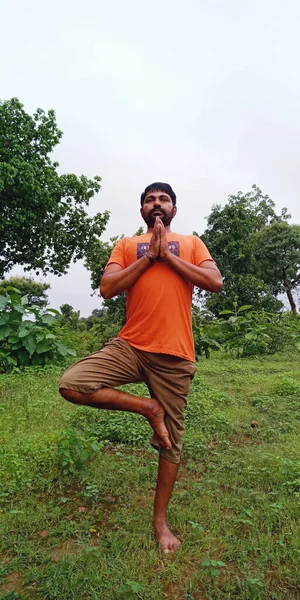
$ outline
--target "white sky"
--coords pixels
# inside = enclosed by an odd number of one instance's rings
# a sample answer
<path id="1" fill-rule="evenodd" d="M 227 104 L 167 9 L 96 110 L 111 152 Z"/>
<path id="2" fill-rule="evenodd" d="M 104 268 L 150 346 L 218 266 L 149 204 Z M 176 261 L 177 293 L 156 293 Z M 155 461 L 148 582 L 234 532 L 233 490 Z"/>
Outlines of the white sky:
<path id="1" fill-rule="evenodd" d="M 103 2 L 94 0 L 55 0 L 51 2 L 12 0 L 2 4 L 0 49 L 2 58 L 0 70 L 1 99 L 18 97 L 30 114 L 38 107 L 56 110 L 58 124 L 65 134 L 54 156 L 59 160 L 61 172 L 102 176 L 102 191 L 90 204 L 90 214 L 109 209 L 112 215 L 104 238 L 119 234 L 132 235 L 142 222 L 139 213 L 139 197 L 146 185 L 156 180 L 170 182 L 178 197 L 178 213 L 172 229 L 182 233 L 202 232 L 213 203 L 225 204 L 228 196 L 240 190 L 248 192 L 254 182 L 275 201 L 278 211 L 286 205 L 294 222 L 300 222 L 300 164 L 299 141 L 300 72 L 299 68 L 300 42 L 299 30 L 300 4 L 298 0 L 185 0 L 155 0 L 145 3 L 135 0 Z M 51 306 L 56 307 L 67 301 L 87 317 L 101 302 L 91 295 L 88 272 L 79 263 L 71 267 L 68 275 L 60 278 L 49 276 Z M 21 273 L 22 269 L 14 268 L 13 274 Z"/>

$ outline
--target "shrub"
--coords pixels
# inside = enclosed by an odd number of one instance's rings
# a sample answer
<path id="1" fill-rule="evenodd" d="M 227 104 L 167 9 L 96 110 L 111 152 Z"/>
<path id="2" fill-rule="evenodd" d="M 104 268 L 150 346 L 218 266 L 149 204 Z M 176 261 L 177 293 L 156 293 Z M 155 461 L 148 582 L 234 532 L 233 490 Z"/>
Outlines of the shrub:
<path id="1" fill-rule="evenodd" d="M 44 365 L 50 361 L 56 361 L 68 355 L 76 356 L 76 352 L 63 344 L 53 332 L 56 311 L 52 309 L 43 310 L 37 305 L 28 306 L 28 296 L 22 296 L 20 291 L 15 288 L 7 288 L 4 292 L 0 294 L 0 372 L 7 372 L 11 370 L 15 367 L 21 367 L 33 365 Z"/>
<path id="2" fill-rule="evenodd" d="M 217 340 L 226 351 L 237 357 L 244 356 L 252 356 L 264 354 L 270 354 L 284 349 L 288 347 L 294 350 L 300 350 L 299 336 L 300 330 L 300 320 L 298 315 L 292 315 L 289 313 L 269 313 L 263 310 L 257 311 L 253 310 L 249 304 L 238 308 L 237 303 L 234 301 L 234 311 L 227 310 L 221 311 L 222 318 L 217 320 L 218 332 L 215 324 L 215 331 Z"/>

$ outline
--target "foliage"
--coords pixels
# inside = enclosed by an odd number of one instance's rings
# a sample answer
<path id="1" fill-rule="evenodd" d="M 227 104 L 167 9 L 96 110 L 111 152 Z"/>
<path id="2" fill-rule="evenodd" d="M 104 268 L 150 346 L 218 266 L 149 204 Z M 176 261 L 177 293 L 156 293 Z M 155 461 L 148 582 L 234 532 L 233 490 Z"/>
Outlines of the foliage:
<path id="1" fill-rule="evenodd" d="M 237 303 L 234 303 L 234 311 L 227 310 L 221 311 L 218 323 L 221 329 L 221 339 L 225 350 L 237 356 L 251 356 L 259 354 L 273 353 L 287 346 L 291 347 L 295 350 L 300 349 L 299 339 L 300 327 L 300 321 L 297 317 L 293 320 L 282 314 L 276 314 L 269 313 L 263 310 L 255 312 L 249 304 L 238 308 Z"/>
<path id="2" fill-rule="evenodd" d="M 213 314 L 206 310 L 200 310 L 197 306 L 193 305 L 193 327 L 195 342 L 196 355 L 200 356 L 204 354 L 208 359 L 212 349 L 224 350 L 237 357 L 264 354 L 270 354 L 290 347 L 295 351 L 300 350 L 300 317 L 289 312 L 273 313 L 262 310 L 254 310 L 250 304 L 240 307 L 234 301 L 232 310 L 224 310 L 220 312 L 220 317 L 216 318 Z"/>
<path id="3" fill-rule="evenodd" d="M 0 372 L 6 372 L 15 367 L 23 367 L 27 365 L 43 365 L 50 361 L 57 360 L 58 357 L 64 357 L 68 355 L 76 355 L 76 352 L 63 344 L 61 342 L 53 332 L 53 327 L 55 320 L 54 314 L 58 312 L 53 309 L 47 309 L 47 311 L 41 311 L 40 307 L 36 305 L 28 306 L 28 300 L 27 296 L 22 296 L 20 291 L 14 288 L 7 288 L 5 292 L 0 294 Z"/>
<path id="4" fill-rule="evenodd" d="M 102 344 L 101 337 L 96 335 L 92 330 L 73 330 L 66 326 L 61 326 L 56 319 L 53 331 L 62 342 L 65 345 L 76 350 L 76 354 L 79 359 L 99 350 Z"/>
<path id="5" fill-rule="evenodd" d="M 89 317 L 82 319 L 87 330 L 91 329 L 100 322 L 100 321 L 105 315 L 105 308 L 100 308 L 102 309 L 94 309 Z"/>
<path id="6" fill-rule="evenodd" d="M 0 281 L 0 291 L 9 287 L 13 287 L 18 289 L 22 295 L 26 295 L 28 299 L 28 304 L 29 306 L 33 304 L 41 307 L 45 307 L 48 303 L 48 297 L 46 293 L 46 290 L 50 289 L 50 284 L 46 283 L 42 283 L 37 281 L 30 277 L 14 276 Z"/>
<path id="7" fill-rule="evenodd" d="M 205 310 L 200 310 L 196 304 L 193 304 L 192 308 L 193 326 L 193 331 L 195 346 L 195 351 L 197 358 L 203 354 L 208 358 L 210 357 L 211 350 L 220 348 L 219 342 L 213 337 L 214 333 L 215 325 L 217 321 L 213 314 L 209 311 Z"/>
<path id="8" fill-rule="evenodd" d="M 0 230 L 0 278 L 16 264 L 23 264 L 26 270 L 34 269 L 57 274 L 66 273 L 71 261 L 84 258 L 98 242 L 109 218 L 109 212 L 98 213 L 92 218 L 88 216 L 85 208 L 91 199 L 100 189 L 100 176 L 89 179 L 82 174 L 79 178 L 74 174 L 57 174 L 58 163 L 51 160 L 51 155 L 55 147 L 60 141 L 62 133 L 57 126 L 55 112 L 50 109 L 47 114 L 40 108 L 31 116 L 25 112 L 23 106 L 17 98 L 0 102 L 0 211 L 1 215 Z"/>
<path id="9" fill-rule="evenodd" d="M 263 310 L 274 313 L 283 309 L 283 303 L 272 295 L 270 288 L 266 283 L 256 276 L 258 275 L 229 273 L 227 276 L 222 289 L 218 294 L 207 294 L 205 305 L 212 313 L 218 316 L 223 310 L 230 310 L 234 302 L 238 302 L 239 305 L 251 305 L 254 310 Z"/>
<path id="10" fill-rule="evenodd" d="M 100 451 L 101 447 L 95 437 L 87 437 L 73 428 L 68 430 L 64 430 L 61 435 L 61 437 L 58 442 L 58 460 L 62 475 L 74 475 L 78 470 L 82 469 L 87 461 L 98 452 Z"/>
<path id="11" fill-rule="evenodd" d="M 78 331 L 79 330 L 83 331 L 85 328 L 84 324 L 80 320 L 80 311 L 75 311 L 70 304 L 66 303 L 60 306 L 60 314 L 57 315 L 57 322 L 63 327 L 69 328 L 74 331 Z"/>
<path id="12" fill-rule="evenodd" d="M 251 192 L 244 194 L 239 191 L 237 195 L 230 195 L 227 204 L 223 207 L 219 205 L 214 205 L 207 221 L 207 227 L 202 238 L 210 250 L 219 267 L 222 274 L 225 279 L 222 293 L 215 296 L 208 295 L 207 308 L 217 314 L 223 309 L 229 309 L 233 301 L 237 301 L 241 305 L 252 304 L 254 309 L 276 310 L 276 302 L 272 301 L 272 290 L 264 278 L 262 270 L 258 275 L 257 263 L 258 259 L 254 240 L 254 236 L 265 227 L 273 223 L 284 223 L 289 217 L 285 208 L 280 215 L 276 215 L 274 202 L 267 195 L 263 195 L 261 191 L 257 186 L 253 186 Z M 282 305 L 277 300 L 277 311 Z"/>
<path id="13" fill-rule="evenodd" d="M 123 235 L 119 236 L 115 236 L 110 238 L 106 243 L 99 239 L 93 241 L 93 244 L 91 244 L 86 255 L 84 264 L 87 269 L 91 272 L 91 286 L 94 291 L 99 290 L 100 282 L 104 272 L 105 267 L 108 261 L 113 249 L 119 240 L 125 236 Z"/>
<path id="14" fill-rule="evenodd" d="M 294 300 L 293 301 L 292 291 L 300 286 L 300 225 L 291 225 L 284 221 L 280 222 L 276 221 L 271 224 L 263 228 L 254 235 L 255 255 L 259 274 L 271 288 L 272 292 L 276 297 L 280 293 L 286 292 L 292 310 L 295 314 L 297 312 Z"/>

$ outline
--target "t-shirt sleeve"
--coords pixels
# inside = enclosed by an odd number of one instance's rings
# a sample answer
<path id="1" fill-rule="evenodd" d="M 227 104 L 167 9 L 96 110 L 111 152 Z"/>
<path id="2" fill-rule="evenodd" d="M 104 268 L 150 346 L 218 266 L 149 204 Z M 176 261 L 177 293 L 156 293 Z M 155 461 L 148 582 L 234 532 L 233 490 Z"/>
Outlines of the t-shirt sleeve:
<path id="1" fill-rule="evenodd" d="M 125 238 L 119 240 L 114 248 L 108 261 L 106 267 L 111 263 L 115 263 L 119 264 L 122 268 L 126 268 L 125 253 Z"/>
<path id="2" fill-rule="evenodd" d="M 202 262 L 208 260 L 214 261 L 211 255 L 206 246 L 202 240 L 196 236 L 194 236 L 194 264 L 198 266 Z"/>

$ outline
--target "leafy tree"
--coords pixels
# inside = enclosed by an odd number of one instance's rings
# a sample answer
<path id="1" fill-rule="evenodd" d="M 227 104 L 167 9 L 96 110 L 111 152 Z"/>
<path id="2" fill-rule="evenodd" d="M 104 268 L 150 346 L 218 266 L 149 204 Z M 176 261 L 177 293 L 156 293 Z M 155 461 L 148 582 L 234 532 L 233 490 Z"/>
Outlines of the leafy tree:
<path id="1" fill-rule="evenodd" d="M 104 318 L 106 311 L 104 307 L 100 309 L 94 309 L 89 317 L 80 319 L 81 322 L 84 323 L 85 328 L 89 331 L 90 330 L 96 325 L 99 324 L 100 320 Z"/>
<path id="2" fill-rule="evenodd" d="M 46 283 L 41 283 L 29 277 L 23 277 L 15 276 L 4 280 L 0 282 L 0 291 L 5 290 L 10 287 L 16 288 L 20 291 L 22 295 L 26 295 L 28 299 L 28 305 L 34 304 L 41 307 L 45 307 L 48 303 L 48 297 L 45 292 L 50 288 L 50 284 Z"/>
<path id="3" fill-rule="evenodd" d="M 276 221 L 269 225 L 264 227 L 254 235 L 255 251 L 254 252 L 259 274 L 270 287 L 275 297 L 280 293 L 286 293 L 292 310 L 295 314 L 297 312 L 295 302 L 291 291 L 300 287 L 300 225 L 291 225 L 284 221 L 280 222 Z"/>
<path id="4" fill-rule="evenodd" d="M 58 163 L 52 161 L 51 155 L 55 147 L 60 141 L 62 133 L 57 127 L 55 113 L 52 109 L 46 113 L 40 108 L 31 116 L 25 112 L 23 106 L 17 98 L 6 101 L 0 101 L 0 278 L 16 264 L 24 265 L 25 270 L 35 269 L 44 273 L 51 272 L 58 275 L 66 273 L 71 261 L 84 258 L 99 240 L 109 218 L 109 212 L 98 213 L 92 218 L 88 216 L 85 208 L 91 199 L 100 189 L 101 178 L 97 176 L 90 180 L 82 174 L 79 178 L 74 174 L 57 174 Z"/>
<path id="5" fill-rule="evenodd" d="M 216 296 L 207 295 L 207 308 L 218 314 L 223 309 L 230 309 L 234 300 L 243 305 L 251 304 L 254 309 L 279 310 L 284 305 L 272 295 L 272 289 L 263 276 L 262 271 L 258 272 L 256 248 L 254 241 L 254 235 L 272 223 L 284 223 L 289 217 L 285 208 L 279 216 L 275 212 L 275 204 L 267 195 L 263 195 L 261 191 L 257 186 L 253 186 L 251 192 L 244 194 L 240 192 L 236 195 L 230 195 L 226 206 L 214 205 L 207 221 L 207 227 L 202 238 L 207 245 L 217 263 L 224 278 L 224 286 L 222 292 Z"/>
<path id="6" fill-rule="evenodd" d="M 81 323 L 80 316 L 80 311 L 75 311 L 70 304 L 66 303 L 60 306 L 60 314 L 57 315 L 57 320 L 59 324 L 64 327 L 67 327 L 74 331 L 82 330 L 86 329 L 84 323 Z"/>

